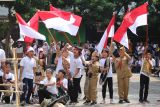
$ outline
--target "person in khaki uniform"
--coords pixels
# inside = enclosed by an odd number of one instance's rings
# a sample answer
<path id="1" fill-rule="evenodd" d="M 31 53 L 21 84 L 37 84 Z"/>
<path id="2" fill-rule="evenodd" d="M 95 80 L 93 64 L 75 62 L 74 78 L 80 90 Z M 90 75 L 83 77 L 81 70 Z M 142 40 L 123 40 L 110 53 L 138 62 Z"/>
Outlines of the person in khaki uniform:
<path id="1" fill-rule="evenodd" d="M 97 52 L 93 52 L 92 54 L 92 58 L 89 64 L 89 69 L 88 73 L 89 81 L 89 85 L 88 90 L 89 90 L 86 96 L 86 100 L 87 99 L 84 103 L 85 104 L 90 103 L 90 105 L 94 105 L 97 104 L 97 100 L 96 102 L 97 98 L 97 86 L 98 78 L 99 64 L 99 60 L 98 62 L 99 58 L 98 53 Z"/>
<path id="2" fill-rule="evenodd" d="M 116 58 L 114 58 L 116 72 L 117 72 L 118 88 L 119 99 L 119 103 L 123 103 L 123 101 L 127 103 L 131 103 L 130 102 L 128 99 L 129 84 L 129 80 L 132 75 L 131 70 L 129 66 L 129 62 L 131 59 L 131 57 L 125 52 L 125 48 L 123 47 L 121 47 L 119 51 L 119 53 L 120 57 Z"/>

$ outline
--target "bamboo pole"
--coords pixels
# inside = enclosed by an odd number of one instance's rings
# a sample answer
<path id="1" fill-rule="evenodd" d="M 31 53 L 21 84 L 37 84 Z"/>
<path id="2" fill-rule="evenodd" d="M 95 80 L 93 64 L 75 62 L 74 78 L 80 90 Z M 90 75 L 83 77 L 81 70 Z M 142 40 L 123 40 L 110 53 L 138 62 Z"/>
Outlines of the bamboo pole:
<path id="1" fill-rule="evenodd" d="M 80 45 L 81 42 L 79 32 L 76 37 L 77 41 L 78 41 L 78 45 Z"/>
<path id="2" fill-rule="evenodd" d="M 49 34 L 54 42 L 56 43 L 56 41 L 50 30 L 47 28 L 47 30 L 49 33 Z"/>
<path id="3" fill-rule="evenodd" d="M 11 58 L 7 58 L 5 59 L 1 59 L 0 61 L 15 61 L 23 59 L 21 58 L 16 58 L 18 59 Z"/>
<path id="4" fill-rule="evenodd" d="M 16 92 L 15 90 L 16 94 L 16 107 L 20 107 L 20 95 L 18 89 L 19 91 L 18 86 L 18 71 L 17 64 L 18 63 L 14 62 L 14 67 L 15 81 L 15 88 Z M 13 48 L 13 59 L 16 60 L 17 59 L 16 52 L 16 48 Z"/>
<path id="5" fill-rule="evenodd" d="M 15 84 L 0 84 L 0 86 L 15 86 Z"/>
<path id="6" fill-rule="evenodd" d="M 68 44 L 69 43 L 71 46 L 72 44 L 69 38 L 66 34 L 65 32 L 61 33 L 63 34 Z"/>
<path id="7" fill-rule="evenodd" d="M 0 92 L 2 92 L 13 93 L 13 92 L 16 93 L 23 93 L 23 91 L 17 91 L 5 90 L 0 90 Z M 17 107 L 19 107 L 18 105 Z"/>

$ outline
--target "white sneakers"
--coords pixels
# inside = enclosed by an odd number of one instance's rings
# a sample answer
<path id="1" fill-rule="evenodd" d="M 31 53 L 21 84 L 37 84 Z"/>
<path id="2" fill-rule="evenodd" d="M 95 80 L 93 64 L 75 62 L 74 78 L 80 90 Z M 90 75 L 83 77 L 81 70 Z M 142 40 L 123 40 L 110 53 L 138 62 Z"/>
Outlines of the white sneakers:
<path id="1" fill-rule="evenodd" d="M 113 99 L 110 99 L 110 104 L 114 104 L 115 103 Z M 106 104 L 106 101 L 104 100 L 102 100 L 100 104 Z"/>
<path id="2" fill-rule="evenodd" d="M 115 103 L 113 99 L 110 99 L 110 104 L 114 104 Z"/>
<path id="3" fill-rule="evenodd" d="M 107 102 L 104 100 L 102 100 L 100 104 L 105 104 Z"/>

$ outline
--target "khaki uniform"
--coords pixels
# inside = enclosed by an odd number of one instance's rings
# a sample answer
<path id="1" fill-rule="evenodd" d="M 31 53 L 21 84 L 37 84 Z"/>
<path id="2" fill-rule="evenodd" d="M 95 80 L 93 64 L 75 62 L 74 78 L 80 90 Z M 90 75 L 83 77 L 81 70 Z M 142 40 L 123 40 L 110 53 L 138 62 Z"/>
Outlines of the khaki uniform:
<path id="1" fill-rule="evenodd" d="M 128 98 L 129 84 L 129 79 L 132 75 L 131 68 L 130 70 L 129 64 L 128 66 L 129 60 L 128 61 L 127 57 L 122 58 L 118 57 L 120 58 L 116 58 L 115 63 L 115 67 L 117 74 L 118 85 L 118 89 L 119 99 L 122 100 L 127 100 Z"/>
<path id="2" fill-rule="evenodd" d="M 98 76 L 99 66 L 99 62 L 98 61 L 94 63 L 89 67 L 89 73 L 92 73 L 92 75 L 89 79 L 89 83 L 88 92 L 86 95 L 88 96 L 86 96 L 87 100 L 91 101 L 96 102 L 97 96 L 97 88 Z"/>
<path id="3" fill-rule="evenodd" d="M 87 96 L 88 94 L 88 90 L 89 92 L 88 88 L 89 90 L 89 77 L 87 75 L 85 79 L 84 90 L 84 95 Z"/>

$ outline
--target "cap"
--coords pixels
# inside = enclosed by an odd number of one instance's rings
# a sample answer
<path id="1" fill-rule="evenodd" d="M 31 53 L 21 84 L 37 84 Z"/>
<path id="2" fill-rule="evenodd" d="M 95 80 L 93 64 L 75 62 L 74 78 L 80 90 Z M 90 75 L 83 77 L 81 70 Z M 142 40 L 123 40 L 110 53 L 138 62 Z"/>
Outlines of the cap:
<path id="1" fill-rule="evenodd" d="M 34 51 L 33 47 L 29 47 L 27 50 L 27 52 L 33 51 L 34 53 Z"/>

